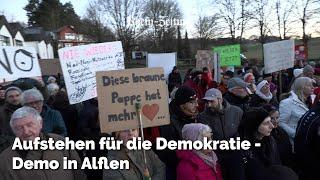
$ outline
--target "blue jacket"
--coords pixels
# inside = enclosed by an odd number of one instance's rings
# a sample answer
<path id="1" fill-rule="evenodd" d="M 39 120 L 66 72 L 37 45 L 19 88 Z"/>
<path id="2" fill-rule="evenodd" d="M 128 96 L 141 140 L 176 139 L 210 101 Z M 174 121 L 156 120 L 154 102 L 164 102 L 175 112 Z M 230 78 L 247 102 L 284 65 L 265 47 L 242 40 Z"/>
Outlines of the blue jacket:
<path id="1" fill-rule="evenodd" d="M 53 133 L 65 136 L 67 135 L 67 132 L 65 124 L 61 114 L 59 113 L 61 112 L 52 109 L 46 104 L 44 104 L 43 109 L 41 113 L 41 115 L 43 119 L 43 123 L 42 132 L 47 133 Z"/>

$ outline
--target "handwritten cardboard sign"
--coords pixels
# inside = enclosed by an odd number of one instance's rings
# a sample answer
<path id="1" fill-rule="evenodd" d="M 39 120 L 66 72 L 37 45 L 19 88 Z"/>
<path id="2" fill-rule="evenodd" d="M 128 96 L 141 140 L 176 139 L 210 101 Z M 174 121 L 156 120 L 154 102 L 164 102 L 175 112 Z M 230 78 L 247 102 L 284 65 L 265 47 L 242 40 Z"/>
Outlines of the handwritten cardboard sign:
<path id="1" fill-rule="evenodd" d="M 28 77 L 41 76 L 41 72 L 40 67 L 38 61 L 36 50 L 32 47 L 20 47 L 4 46 L 0 46 L 0 79 L 6 79 L 6 81 L 21 78 Z"/>
<path id="2" fill-rule="evenodd" d="M 213 53 L 209 50 L 198 50 L 196 56 L 196 68 L 201 69 L 204 67 L 208 67 L 210 71 L 211 70 L 212 70 L 214 66 L 213 63 L 214 62 L 213 59 Z"/>
<path id="3" fill-rule="evenodd" d="M 294 66 L 295 55 L 295 51 L 294 40 L 283 40 L 285 41 L 281 41 L 270 43 L 268 43 L 263 45 L 264 49 L 264 63 L 265 71 L 266 73 L 270 73 L 290 68 Z"/>
<path id="4" fill-rule="evenodd" d="M 97 87 L 99 106 L 99 113 L 101 132 L 108 133 L 122 130 L 138 128 L 139 124 L 138 118 L 139 114 L 136 112 L 135 105 L 136 103 L 140 103 L 143 123 L 143 127 L 150 127 L 164 125 L 170 123 L 168 103 L 168 93 L 163 68 L 137 68 L 139 69 L 134 69 L 111 71 L 97 72 L 96 76 L 97 80 Z"/>
<path id="5" fill-rule="evenodd" d="M 220 65 L 223 66 L 239 66 L 241 65 L 240 52 L 240 45 L 238 44 L 234 45 L 231 45 L 215 47 L 213 48 L 213 52 L 215 52 L 219 54 L 220 58 Z"/>
<path id="6" fill-rule="evenodd" d="M 96 80 L 95 75 L 96 71 L 115 70 L 124 69 L 124 59 L 123 54 L 122 45 L 120 41 L 111 42 L 78 46 L 63 48 L 58 50 L 60 62 L 63 73 L 69 99 L 70 104 L 74 104 L 93 98 L 97 97 L 96 86 Z"/>

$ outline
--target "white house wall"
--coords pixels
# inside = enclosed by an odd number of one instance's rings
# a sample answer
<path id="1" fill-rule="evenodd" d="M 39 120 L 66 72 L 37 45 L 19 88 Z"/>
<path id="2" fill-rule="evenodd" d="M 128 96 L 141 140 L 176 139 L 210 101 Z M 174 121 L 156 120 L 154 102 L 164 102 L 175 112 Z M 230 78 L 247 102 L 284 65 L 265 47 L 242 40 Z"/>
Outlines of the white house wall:
<path id="1" fill-rule="evenodd" d="M 24 46 L 29 47 L 34 47 L 36 50 L 39 55 L 39 53 L 38 42 L 36 41 L 26 41 L 28 42 L 24 42 Z"/>
<path id="2" fill-rule="evenodd" d="M 51 43 L 47 44 L 47 51 L 48 59 L 53 59 L 54 58 L 54 54 L 52 45 L 50 44 Z"/>
<path id="3" fill-rule="evenodd" d="M 39 52 L 40 59 L 48 59 L 47 51 L 47 47 L 45 42 L 43 41 L 42 41 L 38 44 Z"/>
<path id="4" fill-rule="evenodd" d="M 24 39 L 19 30 L 16 34 L 16 35 L 14 39 L 17 40 L 22 41 L 23 45 L 25 44 Z"/>
<path id="5" fill-rule="evenodd" d="M 9 37 L 10 41 L 10 46 L 14 45 L 13 44 L 12 39 L 12 37 L 10 33 L 5 25 L 3 25 L 0 30 L 0 35 L 7 36 L 5 37 Z"/>

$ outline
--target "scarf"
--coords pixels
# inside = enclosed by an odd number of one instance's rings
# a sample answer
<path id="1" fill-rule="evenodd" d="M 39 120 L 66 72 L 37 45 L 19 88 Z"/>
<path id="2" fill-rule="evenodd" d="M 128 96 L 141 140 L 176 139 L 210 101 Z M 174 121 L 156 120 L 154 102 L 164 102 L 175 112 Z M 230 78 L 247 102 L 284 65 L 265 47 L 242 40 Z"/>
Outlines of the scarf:
<path id="1" fill-rule="evenodd" d="M 194 153 L 200 157 L 206 164 L 213 168 L 216 173 L 217 171 L 216 167 L 217 165 L 217 161 L 218 159 L 215 153 L 214 152 L 213 150 L 210 154 L 211 155 L 207 155 L 203 153 L 200 151 L 194 151 Z"/>
<path id="2" fill-rule="evenodd" d="M 273 97 L 272 92 L 271 94 L 270 89 L 268 95 L 263 94 L 261 91 L 262 87 L 266 85 L 268 82 L 265 80 L 264 80 L 260 82 L 257 86 L 256 94 L 261 98 L 268 102 L 268 104 Z"/>

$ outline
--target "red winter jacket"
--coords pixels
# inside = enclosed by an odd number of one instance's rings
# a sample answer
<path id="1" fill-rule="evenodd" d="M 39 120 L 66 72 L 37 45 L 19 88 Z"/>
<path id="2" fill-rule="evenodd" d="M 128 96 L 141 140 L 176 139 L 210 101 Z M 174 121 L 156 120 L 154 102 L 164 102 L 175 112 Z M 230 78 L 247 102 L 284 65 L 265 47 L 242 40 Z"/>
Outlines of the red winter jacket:
<path id="1" fill-rule="evenodd" d="M 182 151 L 177 151 L 177 156 L 180 160 L 179 164 L 177 168 L 177 180 L 222 180 L 222 176 L 219 164 L 216 166 L 217 172 L 215 172 L 213 168 L 212 168 L 208 165 L 198 156 L 192 151 L 188 150 L 180 150 Z"/>

